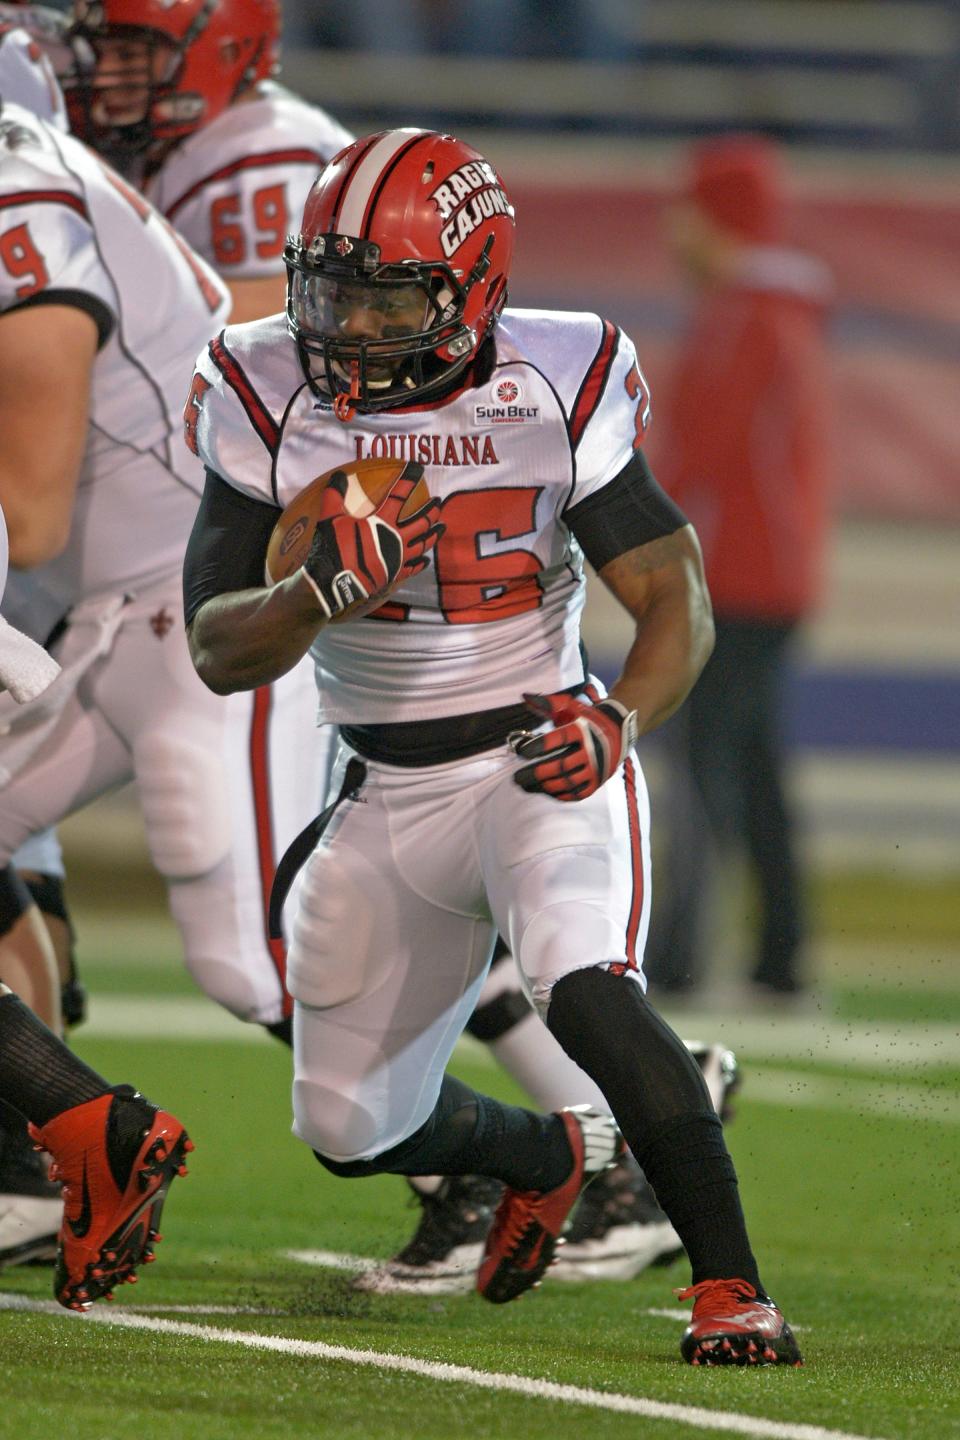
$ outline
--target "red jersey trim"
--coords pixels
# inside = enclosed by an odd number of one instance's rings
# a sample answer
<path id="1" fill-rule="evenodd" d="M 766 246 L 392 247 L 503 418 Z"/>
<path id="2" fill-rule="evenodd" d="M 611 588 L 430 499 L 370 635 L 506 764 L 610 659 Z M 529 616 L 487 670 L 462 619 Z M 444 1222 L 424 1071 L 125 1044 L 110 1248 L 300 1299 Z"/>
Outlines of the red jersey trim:
<path id="1" fill-rule="evenodd" d="M 618 330 L 610 321 L 603 321 L 603 330 L 600 344 L 595 356 L 585 376 L 573 405 L 570 418 L 570 432 L 572 445 L 575 450 L 602 397 L 616 353 Z"/>
<path id="2" fill-rule="evenodd" d="M 265 941 L 269 955 L 276 970 L 282 993 L 282 1013 L 285 1018 L 292 1013 L 293 1003 L 286 986 L 287 953 L 283 939 L 271 939 L 269 931 L 269 913 L 271 892 L 276 871 L 276 862 L 270 801 L 269 728 L 273 697 L 269 685 L 255 689 L 250 734 L 249 755 Z"/>
<path id="3" fill-rule="evenodd" d="M 272 458 L 274 457 L 279 443 L 280 427 L 264 405 L 242 368 L 227 348 L 222 333 L 209 343 L 208 350 L 211 359 L 229 386 L 237 395 L 250 421 Z"/>
<path id="4" fill-rule="evenodd" d="M 68 191 L 30 191 L 20 192 L 0 198 L 0 209 L 38 203 L 59 204 L 73 210 L 89 222 L 89 214 L 85 203 L 77 196 Z"/>
<path id="5" fill-rule="evenodd" d="M 172 220 L 178 211 L 208 185 L 221 181 L 247 170 L 287 164 L 314 164 L 321 170 L 327 162 L 319 152 L 309 149 L 301 148 L 268 152 L 263 154 L 247 156 L 231 163 L 197 181 L 172 203 L 164 212 L 168 220 Z"/>
<path id="6" fill-rule="evenodd" d="M 626 933 L 626 952 L 629 970 L 638 970 L 637 946 L 644 901 L 644 881 L 639 812 L 634 761 L 628 758 L 624 763 L 624 777 L 628 816 L 633 883 L 631 904 Z"/>

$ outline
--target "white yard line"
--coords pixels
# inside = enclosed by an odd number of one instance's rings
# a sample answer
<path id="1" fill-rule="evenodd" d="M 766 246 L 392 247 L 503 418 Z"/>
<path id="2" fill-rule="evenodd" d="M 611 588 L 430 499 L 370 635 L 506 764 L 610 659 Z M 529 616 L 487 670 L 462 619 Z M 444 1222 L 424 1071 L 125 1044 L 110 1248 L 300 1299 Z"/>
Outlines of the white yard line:
<path id="1" fill-rule="evenodd" d="M 283 1257 L 296 1263 L 315 1267 L 339 1270 L 355 1273 L 359 1273 L 375 1268 L 384 1262 L 382 1260 L 346 1253 L 310 1249 L 308 1250 L 284 1250 L 279 1252 Z"/>
<path id="2" fill-rule="evenodd" d="M 677 1013 L 669 1018 L 685 1036 L 720 1042 L 757 1059 L 810 1061 L 879 1068 L 901 1066 L 913 1069 L 936 1064 L 960 1066 L 960 1025 L 899 1022 L 856 1024 L 815 1016 L 754 1016 L 741 1018 L 727 1014 Z M 239 1043 L 273 1043 L 260 1026 L 239 1021 L 209 1000 L 187 996 L 162 998 L 117 994 L 91 998 L 89 1022 L 83 1027 L 83 1037 L 118 1039 L 224 1040 Z M 460 1042 L 462 1054 L 494 1064 L 487 1047 L 468 1037 Z"/>
<path id="3" fill-rule="evenodd" d="M 909 1022 L 847 1022 L 817 1013 L 792 1016 L 777 1014 L 739 1015 L 721 1012 L 672 1010 L 666 1005 L 663 1010 L 670 1024 L 684 1036 L 712 1043 L 719 1042 L 754 1059 L 799 1060 L 881 1070 L 891 1067 L 917 1068 L 934 1065 L 960 1066 L 960 1024 Z"/>
<path id="4" fill-rule="evenodd" d="M 537 1400 L 640 1416 L 708 1430 L 718 1430 L 770 1440 L 868 1440 L 862 1436 L 805 1423 L 796 1424 L 737 1413 L 657 1401 L 630 1395 L 605 1392 L 507 1373 L 489 1372 L 414 1357 L 271 1335 L 264 1335 L 185 1322 L 156 1319 L 126 1311 L 95 1309 L 82 1317 L 62 1309 L 53 1302 L 32 1300 L 14 1295 L 0 1295 L 0 1309 L 54 1314 L 74 1323 L 98 1323 L 108 1328 L 136 1330 L 306 1358 L 346 1363 L 380 1370 L 411 1374 L 444 1383 L 465 1384 L 502 1393 L 511 1393 Z"/>
<path id="5" fill-rule="evenodd" d="M 123 1039 L 132 1041 L 166 1039 L 177 1041 L 224 1041 L 242 1044 L 276 1043 L 260 1025 L 242 1022 L 209 999 L 197 997 L 158 997 L 146 995 L 115 994 L 91 997 L 89 1004 L 89 1019 L 83 1028 L 83 1035 L 95 1039 Z"/>

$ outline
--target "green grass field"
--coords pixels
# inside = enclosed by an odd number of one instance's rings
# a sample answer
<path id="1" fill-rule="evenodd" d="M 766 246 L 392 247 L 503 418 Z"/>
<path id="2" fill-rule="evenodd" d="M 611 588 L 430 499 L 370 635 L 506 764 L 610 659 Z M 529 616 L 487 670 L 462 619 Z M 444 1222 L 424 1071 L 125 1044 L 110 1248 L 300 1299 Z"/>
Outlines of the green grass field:
<path id="1" fill-rule="evenodd" d="M 821 1012 L 808 1018 L 763 1020 L 734 1038 L 746 1079 L 729 1137 L 764 1278 L 798 1331 L 808 1364 L 802 1370 L 694 1371 L 679 1361 L 677 1306 L 672 1290 L 688 1280 L 684 1264 L 649 1271 L 628 1284 L 546 1285 L 513 1305 L 495 1308 L 476 1298 L 376 1297 L 354 1292 L 347 1272 L 306 1266 L 286 1256 L 293 1249 L 387 1256 L 408 1238 L 412 1217 L 399 1180 L 334 1181 L 289 1133 L 289 1056 L 277 1045 L 218 1030 L 218 1038 L 182 1038 L 176 1016 L 204 1014 L 207 1007 L 179 966 L 172 929 L 155 911 L 155 893 L 126 889 L 121 907 L 80 910 L 81 955 L 93 998 L 94 1022 L 75 1036 L 76 1050 L 114 1081 L 130 1080 L 183 1117 L 197 1145 L 189 1176 L 172 1187 L 157 1264 L 85 1318 L 49 1306 L 50 1270 L 13 1268 L 0 1276 L 3 1371 L 0 1435 L 32 1440 L 69 1433 L 95 1440 L 241 1440 L 245 1437 L 369 1437 L 379 1440 L 452 1440 L 456 1437 L 717 1437 L 734 1433 L 790 1440 L 825 1440 L 825 1432 L 885 1440 L 945 1440 L 960 1435 L 960 1356 L 957 1318 L 960 1169 L 958 936 L 950 931 L 951 891 L 894 896 L 888 883 L 864 879 L 824 887 L 819 901 L 833 931 L 846 916 L 858 940 L 855 959 L 832 970 Z M 863 960 L 873 914 L 884 943 L 899 927 L 946 959 L 935 968 L 890 970 Z M 479 1087 L 511 1099 L 521 1097 L 476 1047 L 459 1054 L 457 1072 Z M 710 1035 L 701 1038 L 725 1038 L 736 1022 L 714 1018 Z M 521 1389 L 517 1377 L 582 1391 Z M 123 1013 L 142 1017 L 140 1032 L 114 1023 Z"/>

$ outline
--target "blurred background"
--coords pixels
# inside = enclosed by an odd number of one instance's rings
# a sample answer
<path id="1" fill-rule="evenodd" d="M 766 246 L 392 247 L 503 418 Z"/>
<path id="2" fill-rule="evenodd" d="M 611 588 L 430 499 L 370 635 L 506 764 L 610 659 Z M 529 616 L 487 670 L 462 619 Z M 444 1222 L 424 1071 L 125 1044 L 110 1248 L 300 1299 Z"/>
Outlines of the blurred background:
<path id="1" fill-rule="evenodd" d="M 949 1022 L 960 1020 L 960 343 L 960 11 L 954 0 L 400 0 L 351 0 L 350 5 L 287 1 L 283 82 L 360 133 L 402 123 L 450 129 L 482 150 L 502 173 L 518 210 L 518 249 L 511 303 L 600 311 L 634 339 L 654 398 L 650 452 L 656 470 L 658 395 L 668 379 L 691 299 L 664 243 L 660 215 L 677 188 L 691 141 L 732 131 L 753 131 L 781 141 L 791 178 L 790 239 L 828 266 L 836 292 L 828 323 L 833 415 L 832 531 L 824 595 L 792 660 L 783 719 L 792 746 L 789 778 L 812 903 L 811 969 L 818 1004 L 833 1015 Z M 71 894 L 151 894 L 136 817 L 121 795 L 65 826 Z M 713 931 L 715 977 L 740 973 L 753 898 L 730 858 Z M 625 649 L 625 620 L 596 586 L 587 634 L 593 666 L 609 679 Z M 654 742 L 643 754 L 656 792 L 662 763 Z"/>

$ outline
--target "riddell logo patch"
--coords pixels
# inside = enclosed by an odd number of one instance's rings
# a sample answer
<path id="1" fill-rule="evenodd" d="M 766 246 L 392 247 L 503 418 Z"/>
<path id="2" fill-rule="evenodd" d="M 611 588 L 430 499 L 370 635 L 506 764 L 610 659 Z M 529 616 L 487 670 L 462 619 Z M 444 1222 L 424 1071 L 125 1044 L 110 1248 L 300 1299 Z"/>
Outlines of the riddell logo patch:
<path id="1" fill-rule="evenodd" d="M 474 424 L 480 427 L 504 424 L 541 423 L 539 406 L 523 405 L 524 392 L 519 380 L 509 377 L 495 381 L 491 388 L 489 402 L 474 405 Z"/>

